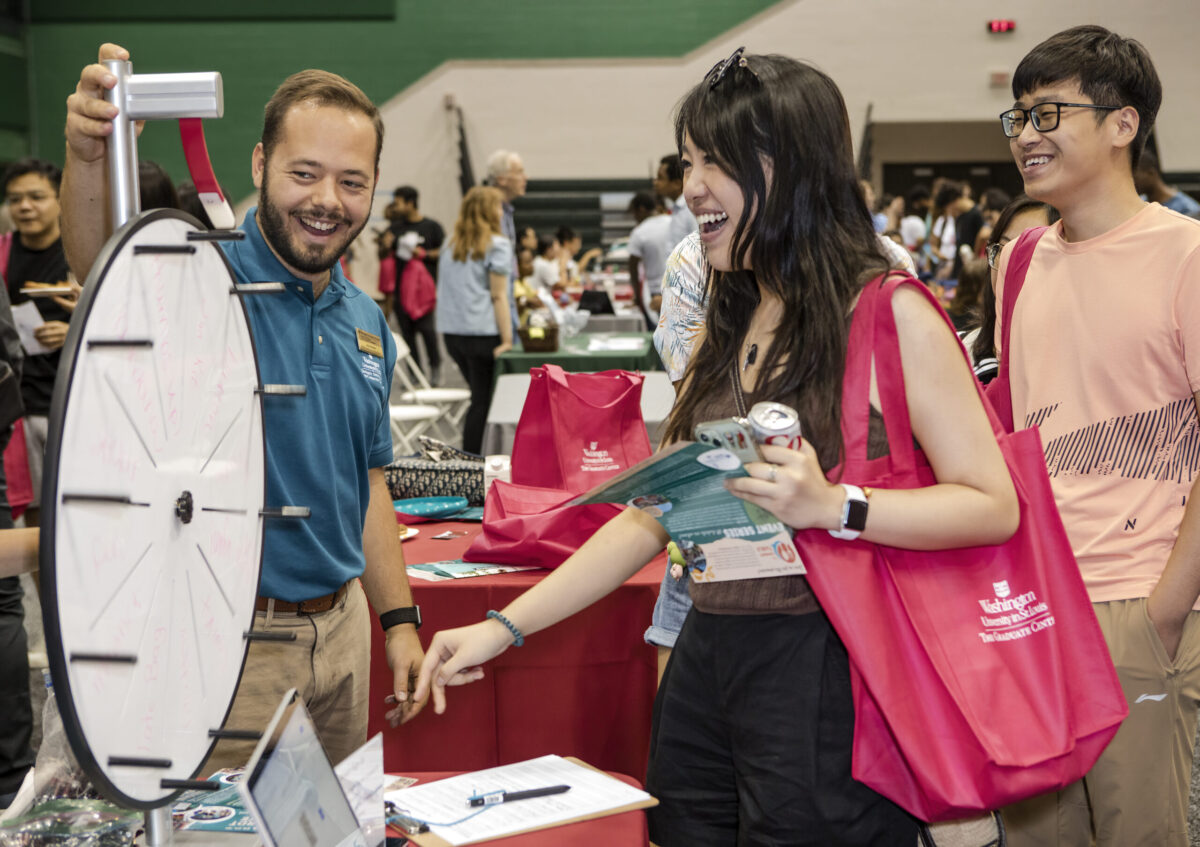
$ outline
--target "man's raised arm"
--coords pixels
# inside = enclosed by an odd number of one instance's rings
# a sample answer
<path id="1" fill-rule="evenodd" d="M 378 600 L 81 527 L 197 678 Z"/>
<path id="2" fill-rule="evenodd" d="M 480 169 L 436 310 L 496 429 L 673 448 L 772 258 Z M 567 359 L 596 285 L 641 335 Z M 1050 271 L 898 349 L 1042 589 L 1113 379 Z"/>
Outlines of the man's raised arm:
<path id="1" fill-rule="evenodd" d="M 104 92 L 116 85 L 116 80 L 102 64 L 96 63 L 83 68 L 75 91 L 67 98 L 66 155 L 60 193 L 63 246 L 69 266 L 78 280 L 85 280 L 92 265 L 112 230 L 107 165 L 107 138 L 113 131 L 112 121 L 118 109 L 103 99 Z M 129 52 L 118 45 L 107 43 L 99 47 L 98 62 L 111 59 L 129 59 Z"/>

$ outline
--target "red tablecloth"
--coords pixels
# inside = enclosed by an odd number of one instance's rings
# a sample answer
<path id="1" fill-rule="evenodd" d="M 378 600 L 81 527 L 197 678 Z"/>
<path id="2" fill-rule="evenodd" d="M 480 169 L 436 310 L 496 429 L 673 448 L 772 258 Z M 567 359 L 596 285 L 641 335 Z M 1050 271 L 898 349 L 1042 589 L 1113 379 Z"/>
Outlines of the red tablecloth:
<path id="1" fill-rule="evenodd" d="M 643 777 L 648 754 L 651 714 L 656 687 L 656 650 L 643 642 L 666 561 L 662 555 L 603 600 L 560 624 L 528 637 L 523 647 L 511 648 L 486 666 L 484 680 L 448 690 L 447 713 L 437 717 L 430 706 L 411 722 L 393 730 L 386 725 L 384 698 L 391 690 L 391 677 L 382 648 L 382 632 L 375 626 L 373 633 L 369 733 L 384 731 L 384 765 L 389 772 L 476 770 L 550 754 L 572 755 L 604 770 Z M 420 634 L 425 647 L 436 631 L 481 621 L 489 609 L 501 609 L 547 574 L 540 570 L 431 583 L 416 579 L 410 580 L 424 620 Z M 480 530 L 479 524 L 419 524 L 420 536 L 403 544 L 407 562 L 416 563 L 459 558 Z M 431 537 L 448 528 L 467 530 L 468 536 L 443 542 Z"/>
<path id="2" fill-rule="evenodd" d="M 490 846 L 501 847 L 562 847 L 567 844 L 576 847 L 645 847 L 649 842 L 644 810 L 636 810 L 572 824 L 485 842 Z M 452 772 L 437 773 L 420 773 L 404 774 L 418 778 L 420 784 L 456 775 Z M 620 773 L 610 773 L 610 775 L 638 788 L 644 788 L 639 780 Z M 398 835 L 395 831 L 389 829 L 389 834 Z"/>

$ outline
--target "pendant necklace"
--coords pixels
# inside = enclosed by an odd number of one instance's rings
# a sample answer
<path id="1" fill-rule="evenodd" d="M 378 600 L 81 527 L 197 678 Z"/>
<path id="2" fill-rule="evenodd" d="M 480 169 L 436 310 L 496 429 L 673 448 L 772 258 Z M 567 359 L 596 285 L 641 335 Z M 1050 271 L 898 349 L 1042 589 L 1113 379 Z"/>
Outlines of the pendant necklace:
<path id="1" fill-rule="evenodd" d="M 742 367 L 742 371 L 745 372 L 749 366 L 755 363 L 757 354 L 757 343 L 750 344 L 746 352 Z"/>

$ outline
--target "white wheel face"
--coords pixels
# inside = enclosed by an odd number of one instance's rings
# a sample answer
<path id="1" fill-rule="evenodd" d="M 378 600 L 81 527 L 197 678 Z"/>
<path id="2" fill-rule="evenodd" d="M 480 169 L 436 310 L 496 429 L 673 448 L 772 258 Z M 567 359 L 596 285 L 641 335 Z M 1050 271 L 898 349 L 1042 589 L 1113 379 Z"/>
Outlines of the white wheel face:
<path id="1" fill-rule="evenodd" d="M 52 603 L 57 612 L 58 638 L 47 637 L 60 705 L 75 752 L 102 789 L 120 801 L 144 807 L 159 805 L 176 792 L 162 787 L 162 779 L 189 779 L 197 772 L 213 744 L 208 731 L 222 726 L 238 683 L 246 649 L 243 633 L 251 628 L 261 560 L 264 489 L 263 427 L 253 344 L 233 278 L 215 243 L 186 241 L 194 226 L 174 216 L 156 216 L 133 223 L 97 280 L 89 280 L 72 363 L 65 351 L 53 413 L 47 470 L 55 469 L 52 506 Z M 195 253 L 135 253 L 135 247 L 190 244 Z M 191 497 L 191 517 L 177 501 Z"/>

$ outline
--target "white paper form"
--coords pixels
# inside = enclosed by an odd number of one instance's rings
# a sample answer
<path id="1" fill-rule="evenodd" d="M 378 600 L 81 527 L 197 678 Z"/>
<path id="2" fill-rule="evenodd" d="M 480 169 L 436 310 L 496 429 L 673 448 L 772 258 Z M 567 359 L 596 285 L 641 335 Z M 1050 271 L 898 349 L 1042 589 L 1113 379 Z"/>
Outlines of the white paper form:
<path id="1" fill-rule="evenodd" d="M 621 352 L 640 351 L 645 345 L 644 339 L 635 337 L 606 337 L 599 335 L 589 338 L 588 352 Z"/>
<path id="2" fill-rule="evenodd" d="M 362 832 L 369 847 L 379 847 L 384 844 L 386 833 L 383 805 L 384 781 L 382 733 L 378 733 L 335 767 L 335 772 L 355 814 Z"/>
<path id="3" fill-rule="evenodd" d="M 12 306 L 11 310 L 16 328 L 23 346 L 28 355 L 38 355 L 53 352 L 50 348 L 38 341 L 34 335 L 34 330 L 43 325 L 45 321 L 32 300 L 28 300 L 20 304 Z"/>
<path id="4" fill-rule="evenodd" d="M 431 831 L 454 846 L 572 820 L 582 816 L 593 815 L 651 799 L 647 793 L 598 771 L 568 761 L 558 756 L 550 755 L 528 761 L 475 772 L 387 793 L 386 797 L 408 816 L 430 823 Z M 452 826 L 439 825 L 458 821 L 479 810 L 468 805 L 471 795 L 494 791 L 518 791 L 560 785 L 571 785 L 571 790 L 561 794 L 486 806 L 482 812 Z"/>

